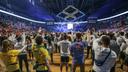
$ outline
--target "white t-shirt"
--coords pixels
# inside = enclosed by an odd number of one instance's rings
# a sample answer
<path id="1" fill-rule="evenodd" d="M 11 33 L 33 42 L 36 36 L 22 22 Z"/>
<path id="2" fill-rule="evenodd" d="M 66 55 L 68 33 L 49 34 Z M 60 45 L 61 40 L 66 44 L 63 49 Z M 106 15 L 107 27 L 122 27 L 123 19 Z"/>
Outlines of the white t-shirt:
<path id="1" fill-rule="evenodd" d="M 111 53 L 106 60 L 102 66 L 97 66 L 95 62 L 94 61 L 93 69 L 97 72 L 110 72 L 111 69 L 114 65 L 116 61 L 117 56 L 115 52 L 113 51 L 111 51 Z M 105 57 L 107 56 L 110 51 L 110 48 L 100 48 L 102 49 L 97 49 L 95 52 L 95 59 L 102 61 L 104 61 Z"/>
<path id="2" fill-rule="evenodd" d="M 100 38 L 98 38 L 94 40 L 93 41 L 92 49 L 94 50 L 100 47 L 98 44 L 100 40 Z"/>
<path id="3" fill-rule="evenodd" d="M 21 49 L 23 46 L 22 42 L 15 42 L 17 43 L 13 46 L 16 47 L 17 49 Z"/>
<path id="4" fill-rule="evenodd" d="M 120 47 L 121 45 L 122 44 L 124 40 L 124 36 L 119 36 L 121 37 L 117 37 L 117 43 Z"/>
<path id="5" fill-rule="evenodd" d="M 120 50 L 126 53 L 127 55 L 128 53 L 128 39 L 125 39 L 126 43 L 122 43 L 121 48 L 120 46 Z"/>
<path id="6" fill-rule="evenodd" d="M 9 39 L 9 40 L 13 42 L 17 41 L 16 40 L 16 37 L 15 39 L 16 35 L 14 34 L 13 34 L 7 38 Z"/>
<path id="7" fill-rule="evenodd" d="M 94 61 L 93 70 L 95 70 L 97 72 L 110 72 L 111 69 L 114 65 L 116 61 L 117 56 L 115 52 L 113 51 L 112 50 L 110 55 L 109 55 L 107 59 L 102 66 L 97 66 Z M 104 61 L 105 57 L 107 56 L 110 51 L 110 48 L 100 48 L 102 47 L 98 46 L 98 42 L 100 42 L 97 40 L 99 39 L 95 40 L 93 44 L 95 45 L 94 48 L 95 55 L 95 59 L 100 61 Z"/>
<path id="8" fill-rule="evenodd" d="M 69 47 L 71 46 L 71 42 L 67 40 L 61 40 L 63 41 L 59 41 L 58 44 L 60 47 L 61 56 L 69 56 L 70 54 L 70 53 Z"/>
<path id="9" fill-rule="evenodd" d="M 91 36 L 87 36 L 88 47 L 89 46 L 91 46 L 91 44 L 93 41 L 94 39 L 95 41 L 95 36 L 93 35 L 89 35 Z"/>

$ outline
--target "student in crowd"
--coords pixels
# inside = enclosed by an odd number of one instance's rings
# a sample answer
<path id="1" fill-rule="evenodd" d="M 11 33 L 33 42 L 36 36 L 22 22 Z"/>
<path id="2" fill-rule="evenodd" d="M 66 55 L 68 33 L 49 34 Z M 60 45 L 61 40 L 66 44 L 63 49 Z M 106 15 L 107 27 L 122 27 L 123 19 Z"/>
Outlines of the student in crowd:
<path id="1" fill-rule="evenodd" d="M 7 37 L 5 33 L 7 32 L 3 31 L 0 33 L 0 48 L 2 45 L 2 40 L 3 42 L 6 38 L 7 40 Z"/>
<path id="2" fill-rule="evenodd" d="M 93 72 L 110 72 L 111 69 L 114 65 L 116 61 L 117 56 L 115 52 L 109 48 L 110 42 L 110 38 L 108 36 L 104 35 L 102 36 L 101 37 L 101 38 L 96 41 L 93 42 L 95 42 L 95 46 L 93 47 L 95 47 L 94 52 L 95 56 L 94 54 L 94 59 Z"/>
<path id="3" fill-rule="evenodd" d="M 69 48 L 71 44 L 71 42 L 66 38 L 68 37 L 65 33 L 61 42 L 60 40 L 58 43 L 59 47 L 60 46 L 61 60 L 60 68 L 60 72 L 62 72 L 63 68 L 63 65 L 66 64 L 66 72 L 68 72 L 68 65 L 70 52 Z"/>
<path id="4" fill-rule="evenodd" d="M 92 31 L 88 31 L 90 32 L 87 34 L 87 40 L 88 44 L 87 51 L 87 57 L 85 58 L 88 58 L 90 53 L 90 50 L 92 55 L 92 47 L 93 41 L 95 38 L 95 36 L 94 36 Z"/>
<path id="5" fill-rule="evenodd" d="M 114 51 L 116 54 L 118 56 L 120 52 L 120 48 L 116 41 L 116 39 L 114 35 L 115 34 L 111 32 L 109 33 L 108 34 L 110 38 L 110 46 L 109 44 L 110 49 Z M 115 70 L 116 62 L 115 65 L 112 67 L 111 72 L 115 72 Z"/>
<path id="6" fill-rule="evenodd" d="M 32 48 L 32 41 L 30 37 L 31 36 L 26 36 L 26 38 L 27 50 L 30 62 L 32 59 L 33 61 L 33 57 Z"/>
<path id="7" fill-rule="evenodd" d="M 124 51 L 126 47 L 126 43 L 124 34 L 126 33 L 123 32 L 119 32 L 119 37 L 117 37 L 117 43 L 120 47 L 120 51 L 119 60 L 121 63 L 119 64 L 121 64 L 120 68 L 123 69 L 124 62 L 125 56 L 125 55 Z"/>
<path id="8" fill-rule="evenodd" d="M 110 49 L 112 49 L 117 55 L 118 56 L 120 52 L 120 47 L 117 43 L 116 40 L 116 36 L 115 38 L 114 33 L 110 32 L 111 33 L 108 33 L 109 38 L 110 36 L 110 47 L 109 45 Z"/>
<path id="9" fill-rule="evenodd" d="M 128 72 L 128 46 L 126 50 L 125 58 L 124 63 L 125 61 L 124 65 L 125 63 L 125 71 Z"/>
<path id="10" fill-rule="evenodd" d="M 67 36 L 68 36 L 68 39 L 71 43 L 73 41 L 73 37 L 72 32 L 69 32 Z"/>
<path id="11" fill-rule="evenodd" d="M 126 41 L 126 45 L 125 54 L 124 65 L 125 63 L 125 71 L 128 72 L 128 33 L 126 33 L 125 36 L 126 40 L 124 41 Z"/>
<path id="12" fill-rule="evenodd" d="M 117 37 L 117 43 L 120 47 L 124 41 L 124 32 L 119 32 L 119 37 Z"/>
<path id="13" fill-rule="evenodd" d="M 127 59 L 128 55 L 128 33 L 126 33 L 125 36 L 125 42 L 122 43 L 121 47 L 120 47 L 124 57 L 123 58 L 122 63 L 122 67 L 121 67 L 123 70 L 125 64 L 125 68 L 126 72 L 128 71 L 127 68 L 128 70 L 127 66 L 128 64 L 127 60 L 128 62 L 128 57 Z"/>
<path id="14" fill-rule="evenodd" d="M 27 53 L 27 49 L 23 51 L 19 54 L 19 56 L 18 57 L 20 69 L 21 69 L 21 72 L 23 71 L 23 61 L 24 61 L 26 68 L 27 72 L 29 72 L 29 67 Z M 22 36 L 17 37 L 17 41 L 15 45 L 16 50 L 17 49 L 20 49 L 24 46 L 25 42 L 24 43 L 25 39 L 24 41 L 25 38 L 21 35 Z"/>
<path id="15" fill-rule="evenodd" d="M 35 64 L 34 68 L 36 71 L 37 72 L 51 72 L 51 70 L 49 62 L 50 57 L 46 48 L 45 49 L 43 43 L 42 45 L 43 41 L 43 40 L 41 36 L 37 36 L 35 40 L 36 44 L 32 45 L 32 51 L 35 58 L 35 60 L 36 64 Z"/>
<path id="16" fill-rule="evenodd" d="M 58 42 L 60 37 L 59 33 L 55 33 L 54 42 L 55 51 L 56 53 L 60 53 L 60 49 L 58 45 L 57 46 L 57 42 Z"/>
<path id="17" fill-rule="evenodd" d="M 5 64 L 7 71 L 8 72 L 20 72 L 20 70 L 17 59 L 18 55 L 28 46 L 25 45 L 22 49 L 18 50 L 10 50 L 11 48 L 9 47 L 12 47 L 11 44 L 12 46 L 11 41 L 7 40 L 4 40 L 2 43 L 2 52 L 0 52 L 0 58 L 3 62 Z"/>
<path id="18" fill-rule="evenodd" d="M 76 72 L 76 67 L 79 66 L 80 66 L 80 72 L 84 72 L 85 71 L 84 67 L 85 69 L 84 65 L 85 59 L 84 52 L 84 48 L 87 47 L 87 43 L 82 41 L 81 33 L 76 33 L 76 37 L 75 42 L 71 45 L 70 50 L 71 56 L 73 57 L 72 66 L 72 72 Z"/>
<path id="19" fill-rule="evenodd" d="M 52 41 L 52 35 L 50 33 L 46 33 L 48 34 L 44 37 L 47 42 L 46 45 L 46 47 L 49 53 L 51 58 L 51 62 L 53 63 L 53 41 L 52 43 L 53 39 Z"/>

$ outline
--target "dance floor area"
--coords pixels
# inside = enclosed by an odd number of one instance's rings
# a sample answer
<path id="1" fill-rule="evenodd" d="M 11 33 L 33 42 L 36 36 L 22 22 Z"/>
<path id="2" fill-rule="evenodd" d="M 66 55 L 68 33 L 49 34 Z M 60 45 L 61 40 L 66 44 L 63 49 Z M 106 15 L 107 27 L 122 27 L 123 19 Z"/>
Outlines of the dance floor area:
<path id="1" fill-rule="evenodd" d="M 54 53 L 54 56 L 53 54 L 54 61 L 51 65 L 52 72 L 60 72 L 60 54 L 58 53 Z M 91 62 L 92 64 L 91 58 L 89 58 L 85 60 L 85 72 L 90 72 L 90 71 L 92 68 Z M 117 60 L 116 71 L 117 72 L 123 72 L 120 67 L 120 64 Z M 30 72 L 35 72 L 35 70 L 33 70 L 33 66 L 31 61 L 29 61 L 29 66 L 30 64 L 29 68 L 30 66 Z M 70 69 L 69 67 L 69 72 L 71 72 L 71 68 L 72 60 L 70 57 L 70 62 L 69 63 L 70 67 L 69 65 Z M 77 66 L 76 72 L 80 72 L 79 66 L 78 68 Z M 66 72 L 66 68 L 64 66 L 63 71 L 64 72 Z M 25 67 L 25 65 L 23 69 L 24 69 L 24 72 L 26 72 Z"/>

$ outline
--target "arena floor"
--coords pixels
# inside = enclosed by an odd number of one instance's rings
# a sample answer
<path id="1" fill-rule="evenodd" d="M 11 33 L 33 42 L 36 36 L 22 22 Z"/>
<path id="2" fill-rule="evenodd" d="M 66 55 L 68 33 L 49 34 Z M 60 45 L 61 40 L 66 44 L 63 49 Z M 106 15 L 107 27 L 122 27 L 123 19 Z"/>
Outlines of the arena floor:
<path id="1" fill-rule="evenodd" d="M 51 64 L 51 69 L 52 69 L 52 72 L 60 72 L 60 54 L 59 53 L 55 53 L 53 57 L 54 57 L 54 63 L 53 64 Z M 91 65 L 91 59 L 87 59 L 85 60 L 85 72 L 90 72 L 91 69 L 92 68 L 92 65 Z M 119 67 L 120 66 L 118 62 L 116 66 L 116 72 L 123 72 Z M 33 70 L 31 62 L 28 63 L 30 64 L 30 69 L 31 69 L 30 72 L 36 72 Z M 79 71 L 79 67 L 78 67 L 76 72 L 81 72 Z M 65 67 L 63 68 L 63 72 L 67 72 L 65 71 Z M 71 65 L 71 62 L 72 61 L 70 57 L 70 62 L 69 63 Z M 25 68 L 24 68 L 24 72 L 26 72 Z M 70 68 L 69 68 L 69 72 L 70 72 Z M 25 67 L 25 66 L 24 66 Z"/>

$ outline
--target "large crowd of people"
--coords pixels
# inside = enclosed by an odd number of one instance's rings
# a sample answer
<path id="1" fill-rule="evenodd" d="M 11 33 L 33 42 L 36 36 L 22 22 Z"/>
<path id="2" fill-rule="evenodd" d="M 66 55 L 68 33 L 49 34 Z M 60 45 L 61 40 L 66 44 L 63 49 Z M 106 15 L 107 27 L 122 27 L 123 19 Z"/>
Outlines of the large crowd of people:
<path id="1" fill-rule="evenodd" d="M 42 30 L 34 31 L 22 29 L 12 29 L 14 28 L 9 26 L 5 27 L 0 26 L 0 51 L 0 59 L 2 63 L 0 63 L 0 69 L 4 69 L 0 71 L 5 72 L 23 72 L 23 66 L 27 67 L 26 68 L 26 72 L 31 72 L 31 69 L 29 69 L 29 65 L 28 61 L 32 61 L 33 63 L 33 69 L 37 72 L 54 72 L 50 66 L 50 65 L 54 63 L 54 59 L 53 56 L 56 52 L 60 54 L 60 72 L 63 72 L 63 66 L 66 65 L 66 70 L 64 71 L 68 72 L 69 70 L 69 60 L 71 56 L 72 58 L 72 63 L 70 71 L 72 72 L 76 72 L 76 67 L 79 66 L 80 68 L 80 72 L 85 72 L 85 67 L 86 67 L 85 63 L 86 59 L 88 59 L 91 55 L 92 63 L 93 68 L 89 71 L 96 72 L 116 72 L 115 70 L 116 68 L 117 60 L 119 60 L 122 71 L 127 72 L 128 72 L 128 33 L 123 31 L 115 32 L 109 32 L 105 31 L 99 32 L 94 29 L 89 29 L 88 31 L 84 32 L 75 32 L 77 33 L 71 32 L 66 33 L 58 32 L 60 33 L 50 32 L 45 31 L 47 30 Z M 25 64 L 24 66 L 23 64 L 23 60 Z M 84 51 L 87 50 L 87 52 Z"/>

